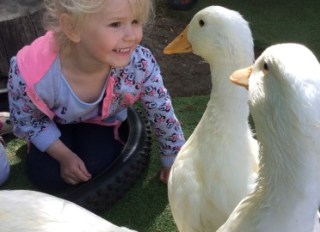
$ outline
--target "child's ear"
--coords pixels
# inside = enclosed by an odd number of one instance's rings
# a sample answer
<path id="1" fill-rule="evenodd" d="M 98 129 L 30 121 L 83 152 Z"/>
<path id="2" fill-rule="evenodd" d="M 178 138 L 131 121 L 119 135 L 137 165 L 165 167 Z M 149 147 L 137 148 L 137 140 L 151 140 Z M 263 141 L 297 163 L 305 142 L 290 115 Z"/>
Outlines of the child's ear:
<path id="1" fill-rule="evenodd" d="M 80 42 L 80 34 L 79 30 L 76 26 L 76 24 L 72 18 L 71 17 L 71 16 L 65 13 L 62 13 L 59 20 L 61 28 L 63 32 L 72 42 L 76 43 Z"/>

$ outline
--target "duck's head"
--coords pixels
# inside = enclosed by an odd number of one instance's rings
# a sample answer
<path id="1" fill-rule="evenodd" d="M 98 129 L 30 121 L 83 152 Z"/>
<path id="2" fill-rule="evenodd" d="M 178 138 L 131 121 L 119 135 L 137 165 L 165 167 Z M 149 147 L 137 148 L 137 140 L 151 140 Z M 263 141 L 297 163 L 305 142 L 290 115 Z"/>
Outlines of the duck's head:
<path id="1" fill-rule="evenodd" d="M 287 120 L 301 118 L 301 114 L 308 115 L 306 112 L 308 110 L 313 111 L 308 117 L 312 115 L 316 117 L 320 118 L 320 110 L 310 107 L 315 104 L 320 105 L 320 66 L 318 61 L 314 54 L 306 47 L 300 44 L 290 43 L 273 45 L 266 49 L 251 67 L 236 71 L 230 77 L 231 81 L 239 85 L 246 87 L 249 91 L 249 100 L 251 107 L 251 112 L 254 116 L 255 113 L 270 115 L 275 119 L 281 117 L 288 117 Z"/>
<path id="2" fill-rule="evenodd" d="M 189 24 L 179 36 L 175 38 L 172 42 L 165 47 L 164 52 L 166 54 L 183 53 L 191 52 L 202 57 L 205 60 L 210 63 L 214 62 L 214 59 L 221 60 L 225 59 L 230 60 L 229 56 L 236 56 L 233 60 L 237 60 L 239 55 L 246 56 L 241 58 L 245 59 L 247 56 L 252 64 L 253 58 L 253 41 L 251 31 L 246 20 L 237 12 L 220 6 L 209 6 L 196 13 Z"/>

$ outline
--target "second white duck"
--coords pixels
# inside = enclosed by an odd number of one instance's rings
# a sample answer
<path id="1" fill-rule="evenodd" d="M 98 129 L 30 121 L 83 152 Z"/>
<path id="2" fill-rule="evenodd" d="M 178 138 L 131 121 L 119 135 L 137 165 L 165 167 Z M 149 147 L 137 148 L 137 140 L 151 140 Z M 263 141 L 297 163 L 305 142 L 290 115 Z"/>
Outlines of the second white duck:
<path id="1" fill-rule="evenodd" d="M 316 58 L 311 51 L 304 46 L 297 44 L 279 44 L 270 47 L 264 52 L 251 68 L 238 71 L 232 75 L 231 80 L 243 86 L 249 86 L 250 108 L 255 124 L 257 136 L 261 146 L 259 175 L 256 189 L 238 205 L 227 221 L 217 232 L 319 232 L 320 230 L 317 212 L 320 200 L 320 145 L 319 141 L 320 135 L 320 66 Z"/>
<path id="2" fill-rule="evenodd" d="M 258 145 L 252 134 L 248 121 L 249 112 L 248 103 L 248 94 L 244 89 L 238 88 L 229 82 L 229 77 L 234 70 L 253 64 L 254 56 L 252 34 L 247 22 L 238 12 L 219 6 L 210 6 L 198 12 L 193 18 L 184 32 L 180 35 L 163 50 L 165 54 L 192 52 L 202 57 L 210 65 L 212 86 L 211 96 L 206 109 L 199 123 L 179 153 L 172 167 L 168 185 L 168 193 L 171 210 L 176 224 L 180 232 L 214 231 L 223 224 L 239 201 L 251 191 L 255 174 L 258 168 Z M 197 85 L 197 79 L 193 83 Z"/>

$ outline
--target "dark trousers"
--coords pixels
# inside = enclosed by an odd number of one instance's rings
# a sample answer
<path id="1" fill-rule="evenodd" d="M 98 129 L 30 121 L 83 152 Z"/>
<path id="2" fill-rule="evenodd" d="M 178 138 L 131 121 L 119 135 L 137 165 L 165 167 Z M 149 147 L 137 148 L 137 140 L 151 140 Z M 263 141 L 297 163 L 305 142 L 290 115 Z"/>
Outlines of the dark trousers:
<path id="1" fill-rule="evenodd" d="M 79 123 L 77 124 L 69 124 L 65 125 L 59 124 L 58 126 L 61 132 L 61 138 L 62 142 L 81 158 L 85 164 L 88 171 L 94 177 L 102 171 L 110 166 L 120 153 L 123 147 L 122 143 L 114 139 L 114 127 L 110 127 L 86 123 Z M 55 193 L 64 190 L 69 189 L 71 186 L 62 180 L 60 173 L 60 163 L 46 153 L 40 151 L 32 144 L 30 144 L 29 153 L 27 156 L 27 173 L 31 181 L 42 191 L 50 193 Z M 128 126 L 126 122 L 123 122 L 119 130 L 120 137 L 123 141 L 127 141 L 128 131 Z"/>

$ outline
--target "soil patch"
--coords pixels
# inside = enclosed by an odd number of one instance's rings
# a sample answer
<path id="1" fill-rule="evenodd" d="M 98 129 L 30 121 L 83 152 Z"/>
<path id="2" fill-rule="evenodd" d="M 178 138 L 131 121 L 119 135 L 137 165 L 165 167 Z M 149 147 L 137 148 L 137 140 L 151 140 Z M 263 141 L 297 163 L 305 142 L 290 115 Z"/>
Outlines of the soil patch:
<path id="1" fill-rule="evenodd" d="M 211 92 L 210 66 L 199 57 L 193 54 L 164 55 L 163 52 L 164 47 L 176 37 L 185 27 L 189 22 L 193 15 L 193 13 L 189 11 L 184 12 L 172 10 L 167 2 L 168 1 L 157 1 L 156 10 L 156 16 L 152 25 L 147 26 L 144 32 L 144 38 L 141 44 L 151 49 L 157 60 L 160 66 L 165 84 L 172 97 L 181 96 L 207 95 Z"/>

